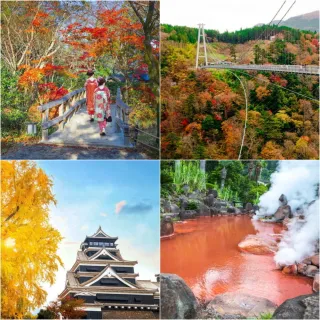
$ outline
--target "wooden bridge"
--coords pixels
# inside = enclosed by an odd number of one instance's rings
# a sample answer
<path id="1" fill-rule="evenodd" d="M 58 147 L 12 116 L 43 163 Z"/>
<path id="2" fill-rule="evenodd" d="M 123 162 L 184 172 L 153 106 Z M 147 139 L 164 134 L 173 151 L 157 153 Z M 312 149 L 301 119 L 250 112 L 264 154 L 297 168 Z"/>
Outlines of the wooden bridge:
<path id="1" fill-rule="evenodd" d="M 100 136 L 97 121 L 90 122 L 86 107 L 85 89 L 84 88 L 73 91 L 62 98 L 45 104 L 38 107 L 38 109 L 42 114 L 42 144 L 89 147 L 89 146 L 106 147 L 110 146 L 131 148 L 135 146 L 137 139 L 137 134 L 135 128 L 130 128 L 129 123 L 129 116 L 131 109 L 122 99 L 120 89 L 117 90 L 116 103 L 111 105 L 111 113 L 113 121 L 107 124 L 106 132 L 106 136 Z M 59 109 L 58 116 L 50 119 L 50 110 Z M 133 140 L 130 138 L 134 136 Z"/>
<path id="2" fill-rule="evenodd" d="M 208 65 L 200 66 L 200 68 L 205 69 L 219 69 L 252 70 L 263 71 L 280 72 L 297 73 L 301 74 L 318 75 L 320 74 L 318 66 L 312 66 L 308 65 L 304 66 L 300 65 L 266 65 L 246 64 L 238 65 L 230 63 L 208 63 Z"/>

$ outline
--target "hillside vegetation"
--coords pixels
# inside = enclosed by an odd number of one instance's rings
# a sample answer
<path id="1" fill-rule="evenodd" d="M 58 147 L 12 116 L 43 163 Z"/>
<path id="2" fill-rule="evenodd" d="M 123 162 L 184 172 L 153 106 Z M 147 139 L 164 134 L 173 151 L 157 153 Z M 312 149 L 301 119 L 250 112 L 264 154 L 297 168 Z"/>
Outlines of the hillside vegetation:
<path id="1" fill-rule="evenodd" d="M 183 158 L 188 159 L 237 159 L 240 151 L 245 118 L 245 104 L 244 93 L 236 74 L 245 85 L 249 101 L 247 128 L 241 158 L 244 159 L 318 159 L 318 135 L 319 121 L 318 104 L 319 82 L 316 76 L 282 73 L 216 70 L 194 70 L 196 45 L 192 39 L 194 29 L 185 27 L 174 27 L 166 25 L 162 27 L 162 70 L 161 94 L 162 98 L 162 157 L 169 159 Z M 234 63 L 318 65 L 318 34 L 281 27 L 273 40 L 251 40 L 237 44 L 219 39 L 219 36 L 209 44 L 209 62 L 213 59 L 227 60 Z M 250 33 L 258 28 L 253 28 L 244 32 Z M 181 41 L 174 41 L 175 37 Z"/>

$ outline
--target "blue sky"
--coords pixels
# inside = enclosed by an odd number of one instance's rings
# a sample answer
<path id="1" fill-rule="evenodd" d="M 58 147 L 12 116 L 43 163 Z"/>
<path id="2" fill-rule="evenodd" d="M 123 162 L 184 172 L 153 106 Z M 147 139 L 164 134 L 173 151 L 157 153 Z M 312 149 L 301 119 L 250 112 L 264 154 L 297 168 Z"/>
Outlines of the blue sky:
<path id="1" fill-rule="evenodd" d="M 159 161 L 75 161 L 36 161 L 53 180 L 54 185 L 53 190 L 58 204 L 50 208 L 50 216 L 51 222 L 61 233 L 64 239 L 60 246 L 59 253 L 64 263 L 64 268 L 60 268 L 56 275 L 57 279 L 55 285 L 51 287 L 44 285 L 49 292 L 47 302 L 52 301 L 63 290 L 65 281 L 66 271 L 70 269 L 75 261 L 77 251 L 85 236 L 94 234 L 100 225 L 105 232 L 111 236 L 118 236 L 118 246 L 123 257 L 128 260 L 138 260 L 136 271 L 140 273 L 140 279 L 154 279 L 154 274 L 159 273 L 160 254 L 159 207 Z"/>

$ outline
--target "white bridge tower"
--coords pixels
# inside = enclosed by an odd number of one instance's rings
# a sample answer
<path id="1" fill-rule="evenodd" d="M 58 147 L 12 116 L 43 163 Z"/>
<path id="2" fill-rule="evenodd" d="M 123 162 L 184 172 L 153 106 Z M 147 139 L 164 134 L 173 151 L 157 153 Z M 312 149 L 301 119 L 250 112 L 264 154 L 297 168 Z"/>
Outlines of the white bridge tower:
<path id="1" fill-rule="evenodd" d="M 204 58 L 205 60 L 205 64 L 207 67 L 208 63 L 206 45 L 206 38 L 204 30 L 204 24 L 198 24 L 199 28 L 198 29 L 198 39 L 197 46 L 196 65 L 196 69 L 198 68 L 199 62 L 199 58 Z M 203 49 L 203 55 L 200 55 L 200 48 Z M 201 36 L 202 38 L 203 44 L 201 44 Z"/>

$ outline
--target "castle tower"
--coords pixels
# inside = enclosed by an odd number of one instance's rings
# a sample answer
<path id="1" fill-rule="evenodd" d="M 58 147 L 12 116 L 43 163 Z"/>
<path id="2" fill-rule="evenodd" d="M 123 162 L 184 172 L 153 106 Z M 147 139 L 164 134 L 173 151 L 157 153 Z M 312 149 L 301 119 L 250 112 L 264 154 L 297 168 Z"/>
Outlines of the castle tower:
<path id="1" fill-rule="evenodd" d="M 136 279 L 139 275 L 133 270 L 138 261 L 129 261 L 124 259 L 121 255 L 116 243 L 118 237 L 110 237 L 99 227 L 96 233 L 91 236 L 87 236 L 82 244 L 77 254 L 77 259 L 70 271 L 67 272 L 66 286 L 63 292 L 59 295 L 59 299 L 69 296 L 85 300 L 84 309 L 87 313 L 87 319 L 121 319 L 158 318 L 160 292 L 159 294 L 160 283 Z"/>

